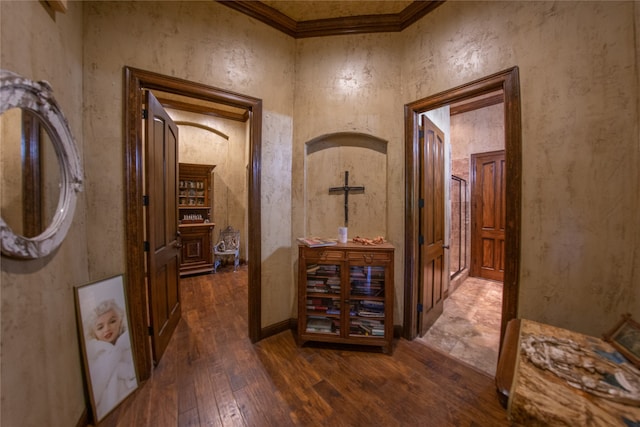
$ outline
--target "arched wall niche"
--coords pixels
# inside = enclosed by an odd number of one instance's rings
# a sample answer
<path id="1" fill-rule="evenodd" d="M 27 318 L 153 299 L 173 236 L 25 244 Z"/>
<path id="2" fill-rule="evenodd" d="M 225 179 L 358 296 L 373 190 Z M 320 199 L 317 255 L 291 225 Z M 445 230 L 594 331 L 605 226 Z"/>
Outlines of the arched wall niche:
<path id="1" fill-rule="evenodd" d="M 387 141 L 372 135 L 355 132 L 340 132 L 320 136 L 306 142 L 305 167 L 305 228 L 306 235 L 330 238 L 337 238 L 338 228 L 345 225 L 345 192 L 329 193 L 329 187 L 343 187 L 345 183 L 345 170 L 349 173 L 348 186 L 365 186 L 364 192 L 358 191 L 349 192 L 348 201 L 348 227 L 349 239 L 358 236 L 366 237 L 387 236 Z"/>

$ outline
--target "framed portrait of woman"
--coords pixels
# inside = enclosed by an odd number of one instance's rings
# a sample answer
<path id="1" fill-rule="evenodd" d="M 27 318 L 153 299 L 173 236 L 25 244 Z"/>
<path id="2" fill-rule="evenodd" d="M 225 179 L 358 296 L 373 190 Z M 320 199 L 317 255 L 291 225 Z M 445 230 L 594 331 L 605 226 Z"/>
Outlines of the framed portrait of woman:
<path id="1" fill-rule="evenodd" d="M 129 332 L 128 310 L 125 296 L 123 275 L 119 275 L 77 287 L 75 289 L 78 326 L 81 338 L 86 381 L 92 407 L 93 416 L 96 424 L 102 420 L 132 393 L 137 389 L 138 383 L 133 356 L 131 338 Z"/>
<path id="2" fill-rule="evenodd" d="M 626 358 L 637 367 L 640 368 L 640 323 L 633 320 L 630 313 L 626 313 L 611 331 L 604 335 L 604 339 L 610 343 Z"/>

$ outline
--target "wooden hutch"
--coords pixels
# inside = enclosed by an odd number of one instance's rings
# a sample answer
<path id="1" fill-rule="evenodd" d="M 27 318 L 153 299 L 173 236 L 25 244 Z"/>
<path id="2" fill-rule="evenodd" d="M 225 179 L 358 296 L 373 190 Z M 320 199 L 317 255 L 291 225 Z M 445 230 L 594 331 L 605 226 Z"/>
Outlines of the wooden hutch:
<path id="1" fill-rule="evenodd" d="M 371 247 L 349 242 L 326 247 L 308 247 L 303 244 L 299 244 L 298 309 L 298 345 L 311 341 L 376 346 L 382 347 L 384 352 L 391 353 L 393 340 L 393 304 L 394 288 L 393 284 L 394 248 L 389 242 Z"/>
<path id="2" fill-rule="evenodd" d="M 182 244 L 182 253 L 180 269 L 180 276 L 198 273 L 211 272 L 213 268 L 213 251 L 212 232 L 215 225 L 212 221 L 211 215 L 213 194 L 212 172 L 216 165 L 179 163 L 179 181 L 178 194 L 179 228 Z"/>

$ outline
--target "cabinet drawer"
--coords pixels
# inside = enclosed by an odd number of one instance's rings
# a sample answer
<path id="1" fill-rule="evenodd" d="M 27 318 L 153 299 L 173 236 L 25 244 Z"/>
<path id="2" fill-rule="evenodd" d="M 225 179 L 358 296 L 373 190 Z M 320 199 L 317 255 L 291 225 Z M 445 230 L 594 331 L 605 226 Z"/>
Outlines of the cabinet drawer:
<path id="1" fill-rule="evenodd" d="M 386 262 L 391 260 L 391 252 L 374 252 L 358 251 L 356 252 L 348 252 L 347 257 L 349 261 L 360 262 L 364 262 L 368 264 L 375 262 Z"/>
<path id="2" fill-rule="evenodd" d="M 327 249 L 327 248 L 322 247 L 320 248 L 304 248 L 304 257 L 307 259 L 312 259 L 318 261 L 337 261 L 344 260 L 345 256 L 344 251 Z"/>

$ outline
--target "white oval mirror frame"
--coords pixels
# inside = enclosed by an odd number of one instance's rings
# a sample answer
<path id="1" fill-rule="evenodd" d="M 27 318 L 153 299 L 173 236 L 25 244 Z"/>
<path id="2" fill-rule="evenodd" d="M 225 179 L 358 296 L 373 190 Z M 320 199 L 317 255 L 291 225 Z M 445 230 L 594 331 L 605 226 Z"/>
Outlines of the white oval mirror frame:
<path id="1" fill-rule="evenodd" d="M 0 115 L 11 108 L 19 108 L 29 110 L 38 116 L 49 134 L 59 161 L 61 184 L 59 201 L 52 221 L 42 233 L 32 238 L 16 235 L 0 216 L 0 242 L 2 254 L 12 257 L 27 259 L 34 259 L 46 256 L 59 247 L 66 236 L 73 220 L 78 192 L 83 190 L 83 173 L 78 151 L 67 121 L 53 96 L 51 86 L 46 81 L 34 82 L 8 70 L 0 70 Z"/>

